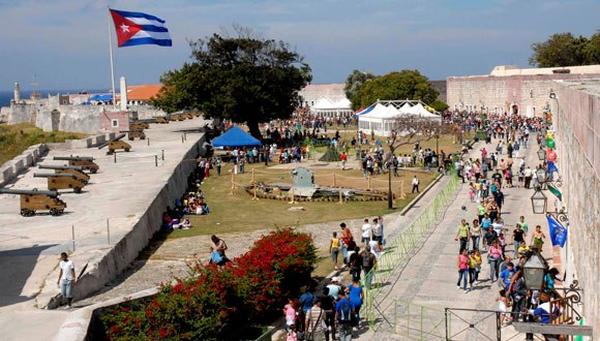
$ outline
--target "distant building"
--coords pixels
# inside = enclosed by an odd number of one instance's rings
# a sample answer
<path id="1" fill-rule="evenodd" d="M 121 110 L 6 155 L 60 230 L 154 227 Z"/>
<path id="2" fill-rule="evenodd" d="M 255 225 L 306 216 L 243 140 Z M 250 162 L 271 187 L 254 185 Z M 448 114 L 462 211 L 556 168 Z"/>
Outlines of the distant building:
<path id="1" fill-rule="evenodd" d="M 541 116 L 544 111 L 549 110 L 549 94 L 556 89 L 555 81 L 559 80 L 572 81 L 580 81 L 589 79 L 600 78 L 600 65 L 595 65 L 549 68 L 533 68 L 521 69 L 513 65 L 495 66 L 490 75 L 462 76 L 447 78 L 447 102 L 451 110 L 481 111 L 485 112 L 519 114 L 530 117 Z"/>
<path id="2" fill-rule="evenodd" d="M 157 97 L 157 96 L 162 88 L 162 84 L 145 84 L 141 85 L 133 85 L 127 86 L 127 97 L 128 105 L 137 105 L 150 104 L 151 99 Z"/>
<path id="3" fill-rule="evenodd" d="M 300 91 L 301 103 L 300 107 L 308 108 L 311 114 L 327 117 L 348 117 L 354 114 L 354 111 L 352 110 L 351 103 L 345 95 L 343 83 L 332 83 L 330 84 L 310 84 Z"/>

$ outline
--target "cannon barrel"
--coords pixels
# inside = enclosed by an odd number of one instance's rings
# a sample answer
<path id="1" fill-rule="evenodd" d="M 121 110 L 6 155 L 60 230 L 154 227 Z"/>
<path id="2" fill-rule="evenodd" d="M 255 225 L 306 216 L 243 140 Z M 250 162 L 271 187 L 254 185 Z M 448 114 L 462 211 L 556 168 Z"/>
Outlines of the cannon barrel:
<path id="1" fill-rule="evenodd" d="M 72 156 L 56 156 L 52 159 L 54 160 L 59 161 L 93 161 L 94 159 L 93 157 L 83 156 L 74 156 L 70 155 Z"/>
<path id="2" fill-rule="evenodd" d="M 62 173 L 57 174 L 55 173 L 34 173 L 33 176 L 36 177 L 42 177 L 46 178 L 51 177 L 68 177 L 75 178 L 76 176 L 72 174 Z"/>
<path id="3" fill-rule="evenodd" d="M 39 190 L 35 188 L 31 190 L 13 189 L 10 189 L 0 188 L 0 194 L 8 194 L 29 195 L 45 195 L 51 197 L 56 197 L 60 194 L 56 191 L 44 190 Z"/>
<path id="4" fill-rule="evenodd" d="M 99 145 L 98 144 L 98 149 L 101 149 L 108 145 L 111 142 L 120 140 L 126 136 L 126 134 L 122 133 L 113 138 Z"/>
<path id="5" fill-rule="evenodd" d="M 47 165 L 41 164 L 37 166 L 41 169 L 48 169 L 59 170 L 68 169 L 77 170 L 83 172 L 83 168 L 79 166 L 59 165 Z"/>

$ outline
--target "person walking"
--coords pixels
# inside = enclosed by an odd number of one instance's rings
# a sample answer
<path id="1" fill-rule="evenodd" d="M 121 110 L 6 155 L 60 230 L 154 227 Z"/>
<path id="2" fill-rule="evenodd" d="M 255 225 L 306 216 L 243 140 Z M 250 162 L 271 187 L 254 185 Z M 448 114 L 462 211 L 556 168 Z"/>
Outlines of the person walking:
<path id="1" fill-rule="evenodd" d="M 338 297 L 338 300 L 335 306 L 336 314 L 336 319 L 338 323 L 338 331 L 339 341 L 351 341 L 352 337 L 352 306 L 349 299 L 343 290 L 340 290 Z"/>
<path id="2" fill-rule="evenodd" d="M 367 218 L 365 218 L 364 221 L 364 223 L 361 228 L 362 233 L 361 237 L 361 241 L 366 245 L 367 245 L 371 238 L 372 226 Z"/>
<path id="3" fill-rule="evenodd" d="M 482 230 L 479 224 L 479 223 L 478 219 L 474 219 L 472 222 L 472 226 L 470 228 L 470 234 L 472 242 L 472 246 L 471 250 L 479 250 L 479 242 L 482 236 Z"/>
<path id="4" fill-rule="evenodd" d="M 461 222 L 458 227 L 457 232 L 455 239 L 455 241 L 459 241 L 460 239 L 460 245 L 459 250 L 461 251 L 467 249 L 468 245 L 468 241 L 470 233 L 469 230 L 469 225 L 464 218 L 463 220 L 462 218 Z"/>
<path id="5" fill-rule="evenodd" d="M 341 242 L 339 238 L 337 236 L 337 232 L 333 232 L 332 237 L 330 241 L 329 252 L 331 256 L 332 261 L 334 265 L 335 270 L 338 270 L 338 258 L 340 247 Z"/>
<path id="6" fill-rule="evenodd" d="M 491 282 L 495 282 L 498 278 L 499 263 L 502 261 L 502 251 L 500 247 L 497 239 L 495 239 L 489 247 L 488 252 L 488 261 L 490 269 L 490 274 L 489 274 Z"/>
<path id="7" fill-rule="evenodd" d="M 349 295 L 349 299 L 352 309 L 352 323 L 353 331 L 357 331 L 358 327 L 360 323 L 360 310 L 363 303 L 364 293 L 359 281 L 353 279 L 352 284 L 348 287 Z"/>
<path id="8" fill-rule="evenodd" d="M 540 225 L 536 225 L 535 230 L 532 236 L 531 241 L 532 249 L 537 249 L 537 251 L 541 252 L 546 237 L 544 233 L 541 231 L 541 227 Z"/>
<path id="9" fill-rule="evenodd" d="M 457 288 L 461 290 L 461 279 L 463 282 L 463 289 L 467 294 L 468 290 L 467 285 L 469 270 L 469 266 L 470 260 L 466 249 L 461 249 L 459 254 L 457 263 L 458 271 L 458 275 Z"/>
<path id="10" fill-rule="evenodd" d="M 415 175 L 412 180 L 412 188 L 411 193 L 415 193 L 415 192 L 419 193 L 419 180 L 416 175 Z"/>
<path id="11" fill-rule="evenodd" d="M 342 232 L 341 235 L 341 249 L 343 257 L 344 263 L 348 263 L 348 252 L 350 248 L 349 247 L 352 241 L 353 241 L 353 237 L 352 233 L 348 227 L 347 227 L 346 223 L 342 222 L 340 225 L 340 228 Z"/>
<path id="12" fill-rule="evenodd" d="M 370 290 L 371 284 L 374 274 L 373 273 L 373 269 L 375 266 L 377 261 L 375 255 L 371 251 L 369 245 L 367 245 L 361 254 L 362 264 L 362 268 L 364 273 L 365 279 L 365 287 Z"/>
<path id="13" fill-rule="evenodd" d="M 61 259 L 59 263 L 60 272 L 59 273 L 57 284 L 59 287 L 61 292 L 62 298 L 67 300 L 67 307 L 71 309 L 73 298 L 72 293 L 73 285 L 76 281 L 75 269 L 72 261 L 68 259 L 68 254 L 65 252 L 61 252 Z"/>
<path id="14" fill-rule="evenodd" d="M 513 237 L 514 255 L 515 259 L 517 257 L 518 251 L 521 244 L 525 242 L 524 236 L 524 232 L 518 224 L 514 228 L 513 233 Z"/>

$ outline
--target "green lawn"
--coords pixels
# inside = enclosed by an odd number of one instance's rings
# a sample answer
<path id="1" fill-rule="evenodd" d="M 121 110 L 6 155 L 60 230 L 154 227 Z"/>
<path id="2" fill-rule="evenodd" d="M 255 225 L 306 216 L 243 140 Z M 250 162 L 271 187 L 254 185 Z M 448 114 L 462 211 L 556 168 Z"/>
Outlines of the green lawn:
<path id="1" fill-rule="evenodd" d="M 46 132 L 28 123 L 19 123 L 21 124 L 10 125 L 0 124 L 0 165 L 25 151 L 30 146 L 41 143 L 46 143 L 63 142 L 67 139 L 79 139 L 85 137 L 87 134 L 63 132 Z"/>
<path id="2" fill-rule="evenodd" d="M 298 225 L 321 222 L 336 221 L 391 213 L 404 207 L 415 195 L 408 194 L 404 200 L 396 200 L 396 208 L 388 210 L 386 201 L 348 202 L 341 204 L 334 202 L 301 202 L 291 205 L 286 201 L 263 199 L 256 201 L 251 200 L 252 196 L 239 188 L 231 195 L 231 174 L 229 165 L 225 166 L 220 177 L 216 176 L 215 171 L 205 181 L 202 187 L 207 202 L 211 210 L 210 214 L 203 216 L 188 216 L 194 228 L 171 234 L 167 238 L 177 238 L 202 235 L 249 231 L 280 226 Z M 271 182 L 291 182 L 289 170 L 275 170 L 271 168 L 267 169 L 261 164 L 255 164 L 256 170 L 256 181 Z M 369 182 L 362 177 L 359 170 L 336 171 L 336 185 L 341 186 L 350 186 L 360 188 L 367 188 Z M 435 173 L 403 171 L 401 178 L 394 178 L 393 191 L 398 194 L 400 190 L 400 181 L 404 179 L 404 192 L 410 192 L 410 181 L 414 173 L 420 178 L 421 188 L 425 188 L 435 177 Z M 318 170 L 314 172 L 316 184 L 332 185 L 333 179 L 333 170 Z M 387 175 L 380 175 L 373 178 L 371 182 L 371 188 L 384 190 L 387 186 Z M 235 182 L 241 184 L 249 184 L 251 180 L 251 165 L 247 165 L 246 174 L 235 175 Z M 289 211 L 290 206 L 303 206 L 305 211 Z"/>

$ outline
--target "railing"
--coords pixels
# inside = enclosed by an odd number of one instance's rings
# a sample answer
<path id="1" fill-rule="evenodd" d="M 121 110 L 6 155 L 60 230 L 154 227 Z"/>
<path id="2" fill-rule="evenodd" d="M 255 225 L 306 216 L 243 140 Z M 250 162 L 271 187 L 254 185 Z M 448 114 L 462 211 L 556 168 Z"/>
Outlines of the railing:
<path id="1" fill-rule="evenodd" d="M 384 320 L 390 325 L 395 324 L 387 318 L 380 308 L 380 304 L 385 300 L 384 289 L 387 285 L 391 285 L 390 280 L 395 271 L 402 268 L 418 250 L 423 244 L 436 224 L 441 220 L 446 208 L 453 199 L 460 184 L 453 172 L 444 188 L 438 193 L 433 201 L 409 226 L 394 237 L 387 241 L 384 253 L 378 260 L 376 268 L 372 269 L 362 280 L 362 284 L 365 295 L 362 311 L 372 329 Z"/>

